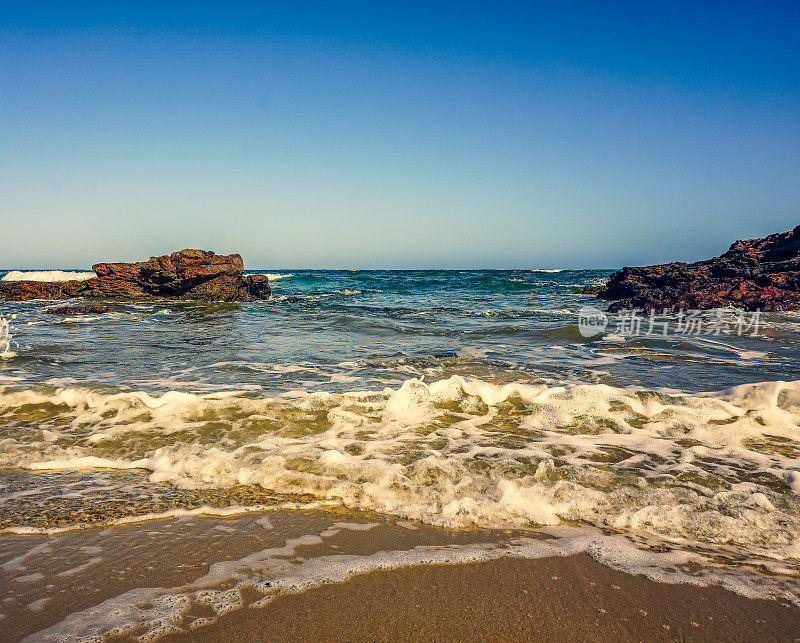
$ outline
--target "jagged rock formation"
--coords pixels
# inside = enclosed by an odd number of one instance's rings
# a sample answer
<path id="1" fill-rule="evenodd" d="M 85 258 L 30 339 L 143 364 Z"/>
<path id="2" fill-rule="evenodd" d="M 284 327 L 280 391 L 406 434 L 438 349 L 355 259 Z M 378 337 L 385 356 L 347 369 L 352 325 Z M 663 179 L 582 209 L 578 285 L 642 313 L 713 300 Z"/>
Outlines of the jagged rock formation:
<path id="1" fill-rule="evenodd" d="M 607 284 L 596 294 L 600 299 L 617 300 L 608 307 L 610 312 L 628 309 L 667 311 L 729 307 L 742 308 L 749 311 L 761 310 L 766 311 L 800 309 L 800 225 L 788 232 L 773 234 L 761 239 L 738 241 L 732 244 L 727 252 L 715 258 L 690 264 L 680 262 L 641 267 L 626 267 L 612 274 Z"/>
<path id="2" fill-rule="evenodd" d="M 137 300 L 159 298 L 211 301 L 255 301 L 269 298 L 271 293 L 268 278 L 263 275 L 244 275 L 243 261 L 239 254 L 218 255 L 210 251 L 187 249 L 167 255 L 151 258 L 147 261 L 134 263 L 99 263 L 92 267 L 98 277 L 82 281 L 46 282 L 27 281 L 13 282 L 0 282 L 0 301 L 15 301 L 37 299 L 69 299 L 74 297 Z"/>

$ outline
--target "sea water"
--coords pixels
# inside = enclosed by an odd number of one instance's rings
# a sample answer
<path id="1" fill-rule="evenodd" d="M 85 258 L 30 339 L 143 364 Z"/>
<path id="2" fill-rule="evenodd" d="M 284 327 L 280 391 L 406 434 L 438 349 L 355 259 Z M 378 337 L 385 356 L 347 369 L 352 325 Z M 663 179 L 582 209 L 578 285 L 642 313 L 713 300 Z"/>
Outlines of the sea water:
<path id="1" fill-rule="evenodd" d="M 609 315 L 607 330 L 586 338 L 578 328 L 580 308 L 603 304 L 581 290 L 604 281 L 610 272 L 583 270 L 448 271 L 341 271 L 271 270 L 272 299 L 245 304 L 160 301 L 110 304 L 115 311 L 106 315 L 61 317 L 45 314 L 47 302 L 4 303 L 0 309 L 14 338 L 16 356 L 0 361 L 0 527 L 10 532 L 56 531 L 184 511 L 230 512 L 296 503 L 336 505 L 447 527 L 584 529 L 621 539 L 643 553 L 657 549 L 760 566 L 791 578 L 798 571 L 800 544 L 800 314 L 764 313 L 755 332 L 630 333 L 619 315 Z"/>

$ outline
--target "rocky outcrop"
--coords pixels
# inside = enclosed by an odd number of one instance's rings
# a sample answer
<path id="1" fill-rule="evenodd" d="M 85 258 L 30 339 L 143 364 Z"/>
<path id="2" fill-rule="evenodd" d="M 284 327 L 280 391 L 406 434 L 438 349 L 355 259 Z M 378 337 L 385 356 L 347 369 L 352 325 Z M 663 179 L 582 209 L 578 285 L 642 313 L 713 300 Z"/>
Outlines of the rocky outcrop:
<path id="1" fill-rule="evenodd" d="M 752 311 L 759 310 L 768 311 L 800 309 L 800 225 L 788 232 L 774 234 L 761 239 L 737 241 L 723 254 L 715 258 L 694 263 L 673 263 L 641 267 L 626 267 L 610 276 L 609 281 L 597 295 L 600 299 L 617 300 L 608 307 L 610 312 L 628 309 L 642 309 L 648 311 L 703 309 L 734 307 Z"/>
<path id="2" fill-rule="evenodd" d="M 151 258 L 147 261 L 134 263 L 100 263 L 93 266 L 97 277 L 82 281 L 46 282 L 25 281 L 15 282 L 0 282 L 0 301 L 15 301 L 37 299 L 68 299 L 76 297 L 136 300 L 159 298 L 210 301 L 237 301 L 242 302 L 268 299 L 271 293 L 268 278 L 263 275 L 244 275 L 243 261 L 239 254 L 218 255 L 210 251 L 187 249 L 167 255 Z"/>

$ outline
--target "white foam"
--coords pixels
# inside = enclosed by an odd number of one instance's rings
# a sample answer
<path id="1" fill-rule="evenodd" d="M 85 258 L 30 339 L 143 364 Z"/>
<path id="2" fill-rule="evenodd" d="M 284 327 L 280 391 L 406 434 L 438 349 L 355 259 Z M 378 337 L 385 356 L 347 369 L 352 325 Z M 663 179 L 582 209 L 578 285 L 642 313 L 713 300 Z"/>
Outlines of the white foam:
<path id="1" fill-rule="evenodd" d="M 80 573 L 84 571 L 89 567 L 99 563 L 103 561 L 103 557 L 95 557 L 82 564 L 74 568 L 69 569 L 56 574 L 60 577 L 67 577 L 75 575 Z"/>
<path id="2" fill-rule="evenodd" d="M 229 517 L 246 514 L 280 510 L 305 509 L 317 509 L 330 506 L 335 503 L 320 501 L 303 503 L 285 502 L 273 505 L 256 505 L 246 506 L 232 505 L 224 507 L 216 507 L 205 505 L 191 509 L 176 508 L 162 512 L 127 516 L 109 521 L 103 524 L 109 527 L 173 518 L 184 519 L 196 516 L 210 516 Z M 23 526 L 13 526 L 0 529 L 0 533 L 23 535 L 53 535 L 82 529 L 87 526 L 78 524 L 51 528 Z M 24 555 L 26 557 L 39 552 L 35 550 Z"/>
<path id="3" fill-rule="evenodd" d="M 60 282 L 74 280 L 80 281 L 90 279 L 96 276 L 95 272 L 79 271 L 66 271 L 56 270 L 34 271 L 28 271 L 12 270 L 2 277 L 2 281 L 29 281 L 52 282 Z"/>
<path id="4" fill-rule="evenodd" d="M 51 599 L 50 597 L 45 597 L 32 602 L 27 605 L 27 609 L 31 611 L 41 611 L 44 607 Z"/>
<path id="5" fill-rule="evenodd" d="M 81 457 L 59 460 L 43 461 L 26 464 L 26 468 L 33 470 L 70 470 L 94 468 L 121 469 L 125 470 L 130 469 L 138 469 L 145 468 L 148 462 L 146 459 L 142 459 L 134 461 L 117 460 L 92 456 Z"/>
<path id="6" fill-rule="evenodd" d="M 10 323 L 8 319 L 0 317 L 0 359 L 9 359 L 15 357 L 16 353 L 10 350 L 11 346 L 12 335 L 10 331 Z M 17 316 L 12 314 L 11 318 L 13 319 Z"/>
<path id="7" fill-rule="evenodd" d="M 38 581 L 44 579 L 44 574 L 37 572 L 25 575 L 14 578 L 15 582 L 22 583 L 29 583 Z"/>
<path id="8" fill-rule="evenodd" d="M 52 547 L 52 543 L 48 542 L 44 542 L 34 547 L 30 550 L 0 565 L 0 569 L 7 571 L 16 571 L 25 570 L 24 563 L 28 558 L 38 554 L 49 553 Z"/>
<path id="9" fill-rule="evenodd" d="M 6 427 L 29 426 L 24 410 L 36 407 L 54 415 L 36 417 L 36 430 L 12 431 L 0 453 L 0 466 L 47 470 L 96 467 L 148 469 L 152 480 L 191 489 L 254 483 L 279 493 L 312 495 L 320 500 L 445 526 L 517 527 L 574 520 L 697 547 L 727 548 L 742 555 L 777 558 L 800 558 L 800 458 L 800 382 L 772 382 L 745 385 L 717 393 L 691 394 L 601 385 L 500 384 L 455 376 L 428 384 L 412 378 L 397 388 L 339 394 L 294 391 L 288 396 L 269 398 L 171 393 L 156 398 L 141 392 L 105 394 L 73 386 L 43 392 L 0 387 L 0 414 Z M 137 457 L 125 457 L 124 444 L 134 445 Z M 740 484 L 749 480 L 760 481 L 751 488 Z"/>
<path id="10" fill-rule="evenodd" d="M 259 273 L 245 272 L 244 275 L 262 275 L 268 277 L 269 281 L 272 282 L 282 279 L 293 277 L 295 273 Z"/>

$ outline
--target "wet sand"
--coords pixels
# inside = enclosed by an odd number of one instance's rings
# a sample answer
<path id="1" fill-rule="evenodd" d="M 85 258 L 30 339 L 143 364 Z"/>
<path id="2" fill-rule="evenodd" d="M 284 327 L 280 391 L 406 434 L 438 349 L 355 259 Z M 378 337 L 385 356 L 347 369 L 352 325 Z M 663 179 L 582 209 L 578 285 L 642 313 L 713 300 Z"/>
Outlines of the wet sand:
<path id="1" fill-rule="evenodd" d="M 375 524 L 374 528 L 364 531 L 345 531 L 325 537 L 324 542 L 297 547 L 297 554 L 307 558 L 336 554 L 366 555 L 389 550 L 409 550 L 419 545 L 460 545 L 478 542 L 492 542 L 515 533 L 480 530 L 455 531 L 422 525 L 402 527 L 392 518 L 343 510 L 275 511 L 234 516 L 227 518 L 203 515 L 165 519 L 46 535 L 0 534 L 0 642 L 16 641 L 56 624 L 70 615 L 93 607 L 110 598 L 138 588 L 188 586 L 195 579 L 206 574 L 213 563 L 240 559 L 254 552 L 281 546 L 290 538 L 323 532 L 342 519 Z"/>
<path id="2" fill-rule="evenodd" d="M 417 566 L 359 575 L 343 583 L 325 585 L 297 594 L 283 595 L 261 608 L 247 608 L 222 616 L 216 623 L 181 635 L 169 635 L 163 641 L 294 641 L 298 640 L 351 641 L 440 641 L 444 640 L 475 641 L 542 640 L 555 641 L 709 641 L 792 641 L 800 636 L 800 608 L 774 601 L 748 599 L 720 588 L 656 583 L 640 575 L 630 575 L 612 570 L 583 553 L 575 556 L 532 560 L 509 558 L 480 563 Z"/>
<path id="3" fill-rule="evenodd" d="M 342 582 L 315 586 L 300 593 L 279 593 L 273 597 L 243 588 L 240 607 L 195 630 L 190 616 L 174 621 L 184 632 L 159 639 L 167 641 L 413 640 L 704 640 L 791 641 L 800 636 L 800 607 L 768 600 L 751 600 L 721 588 L 666 584 L 612 570 L 584 554 L 536 559 L 504 558 L 482 563 L 412 566 L 360 574 Z M 67 618 L 136 588 L 178 588 L 182 593 L 217 562 L 240 560 L 254 552 L 274 551 L 258 573 L 261 578 L 282 577 L 295 566 L 327 556 L 381 556 L 425 546 L 456 546 L 484 543 L 499 545 L 522 534 L 513 531 L 451 530 L 400 521 L 390 517 L 342 510 L 306 510 L 259 513 L 229 517 L 192 516 L 39 536 L 0 534 L 0 641 L 15 641 L 58 624 Z M 272 549 L 310 533 L 322 535 L 287 552 Z M 367 529 L 335 528 L 349 521 L 364 525 Z M 145 632 L 137 626 L 127 636 Z M 50 640 L 61 640 L 67 629 Z M 250 606 L 263 598 L 261 607 Z"/>

